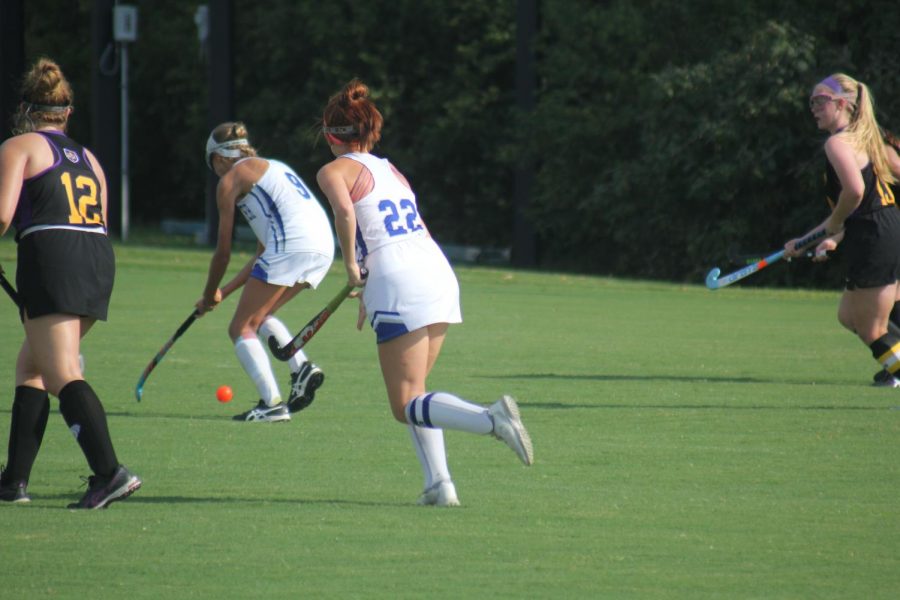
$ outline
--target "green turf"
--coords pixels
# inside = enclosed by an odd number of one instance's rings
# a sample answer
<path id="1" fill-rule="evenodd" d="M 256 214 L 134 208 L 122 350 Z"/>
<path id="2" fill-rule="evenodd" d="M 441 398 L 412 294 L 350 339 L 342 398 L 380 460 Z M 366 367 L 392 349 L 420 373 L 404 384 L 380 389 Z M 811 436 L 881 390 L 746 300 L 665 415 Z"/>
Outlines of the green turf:
<path id="1" fill-rule="evenodd" d="M 861 343 L 836 324 L 836 293 L 706 288 L 492 269 L 459 268 L 465 323 L 452 329 L 430 385 L 485 404 L 507 391 L 517 397 L 534 441 L 536 464 L 527 469 L 497 440 L 447 431 L 449 460 L 463 507 L 449 510 L 415 506 L 422 479 L 406 429 L 390 418 L 370 330 L 355 332 L 355 303 L 347 302 L 307 348 L 328 376 L 314 404 L 288 424 L 241 424 L 228 419 L 256 400 L 225 335 L 234 300 L 194 324 L 149 378 L 140 405 L 133 400 L 134 386 L 143 368 L 192 309 L 205 280 L 209 251 L 118 247 L 119 270 L 109 323 L 99 324 L 84 343 L 88 377 L 105 403 L 120 459 L 145 479 L 142 491 L 102 512 L 71 512 L 64 505 L 78 497 L 86 465 L 55 407 L 29 489 L 36 500 L 29 506 L 0 506 L 0 598 L 895 598 L 900 587 L 900 460 L 900 391 L 867 386 L 877 366 Z M 285 321 L 296 330 L 340 288 L 344 276 L 335 268 L 317 293 L 305 292 L 282 312 Z M 15 312 L 0 302 L 0 387 L 11 392 L 14 355 L 22 336 Z M 0 243 L 0 261 L 13 276 L 15 250 L 8 236 Z M 0 403 L 0 446 L 7 440 L 10 400 Z M 235 401 L 218 404 L 214 390 L 224 383 L 234 387 Z M 275 365 L 283 387 L 287 382 L 286 366 Z"/>

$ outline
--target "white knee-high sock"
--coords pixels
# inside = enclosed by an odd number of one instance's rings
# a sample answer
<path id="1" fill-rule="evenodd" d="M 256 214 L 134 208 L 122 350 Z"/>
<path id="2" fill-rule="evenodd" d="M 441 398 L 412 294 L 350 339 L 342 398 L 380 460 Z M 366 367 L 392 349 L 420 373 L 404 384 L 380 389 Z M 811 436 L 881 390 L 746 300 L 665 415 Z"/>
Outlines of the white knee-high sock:
<path id="1" fill-rule="evenodd" d="M 280 346 L 284 346 L 293 339 L 293 336 L 283 322 L 275 316 L 269 315 L 263 322 L 258 331 L 258 332 L 267 348 L 269 336 L 274 337 Z M 308 358 L 304 352 L 300 350 L 287 361 L 290 368 L 291 372 L 296 372 L 304 362 L 308 362 Z"/>
<path id="2" fill-rule="evenodd" d="M 451 479 L 447 462 L 443 433 L 442 429 L 430 429 L 410 424 L 408 426 L 416 453 L 422 467 L 424 478 L 424 489 L 428 489 L 436 482 Z"/>
<path id="3" fill-rule="evenodd" d="M 239 338 L 235 344 L 235 351 L 240 363 L 255 385 L 261 398 L 267 406 L 273 406 L 281 402 L 281 396 L 273 374 L 268 356 L 259 339 L 255 337 L 251 338 Z"/>
<path id="4" fill-rule="evenodd" d="M 493 431 L 493 422 L 486 407 L 471 403 L 447 392 L 430 392 L 421 395 L 410 401 L 406 408 L 407 423 L 430 428 L 453 429 L 479 434 L 487 434 Z"/>

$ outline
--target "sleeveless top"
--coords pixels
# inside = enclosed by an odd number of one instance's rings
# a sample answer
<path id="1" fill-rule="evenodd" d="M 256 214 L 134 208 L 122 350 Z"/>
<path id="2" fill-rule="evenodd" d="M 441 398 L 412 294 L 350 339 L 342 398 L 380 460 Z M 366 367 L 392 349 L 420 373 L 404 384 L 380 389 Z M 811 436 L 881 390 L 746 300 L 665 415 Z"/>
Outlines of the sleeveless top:
<path id="1" fill-rule="evenodd" d="M 373 177 L 373 190 L 353 204 L 357 223 L 357 260 L 361 261 L 369 254 L 386 245 L 420 237 L 427 237 L 427 231 L 419 214 L 414 192 L 398 178 L 388 160 L 368 153 L 351 152 L 340 156 L 359 162 L 368 169 Z"/>
<path id="2" fill-rule="evenodd" d="M 237 202 L 237 206 L 258 239 L 266 248 L 267 252 L 285 253 L 294 252 L 318 252 L 329 254 L 333 251 L 334 243 L 330 221 L 322 206 L 303 181 L 288 165 L 277 160 L 265 159 L 269 165 L 265 173 L 253 186 L 249 193 Z"/>
<path id="3" fill-rule="evenodd" d="M 84 147 L 60 132 L 37 131 L 49 144 L 54 156 L 54 162 L 50 167 L 24 181 L 12 223 L 16 231 L 16 240 L 35 231 L 46 229 L 72 229 L 106 234 L 101 203 L 101 184 L 87 157 Z"/>
<path id="4" fill-rule="evenodd" d="M 873 220 L 877 212 L 887 208 L 895 208 L 895 199 L 892 189 L 876 175 L 872 164 L 868 163 L 861 171 L 865 188 L 864 194 L 858 207 L 848 216 L 848 220 L 853 219 Z M 836 172 L 831 164 L 827 161 L 826 168 L 826 200 L 832 209 L 836 204 L 842 188 Z"/>

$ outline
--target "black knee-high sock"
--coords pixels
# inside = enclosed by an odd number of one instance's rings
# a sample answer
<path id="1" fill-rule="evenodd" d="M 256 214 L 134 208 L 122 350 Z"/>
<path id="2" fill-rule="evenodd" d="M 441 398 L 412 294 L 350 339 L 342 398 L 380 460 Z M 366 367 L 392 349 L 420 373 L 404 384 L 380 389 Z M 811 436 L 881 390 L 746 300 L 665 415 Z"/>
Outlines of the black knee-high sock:
<path id="1" fill-rule="evenodd" d="M 890 313 L 888 323 L 888 331 L 899 338 L 900 338 L 900 302 L 895 302 L 895 303 Z"/>
<path id="2" fill-rule="evenodd" d="M 89 384 L 83 380 L 76 380 L 67 384 L 59 393 L 60 409 L 66 423 L 76 438 L 94 474 L 105 477 L 111 476 L 119 465 L 109 433 L 105 412 L 99 399 Z"/>
<path id="3" fill-rule="evenodd" d="M 6 485 L 29 480 L 31 470 L 40 448 L 48 420 L 50 401 L 46 391 L 26 386 L 16 386 L 14 396 L 8 450 L 8 461 L 3 473 L 2 484 Z"/>
<path id="4" fill-rule="evenodd" d="M 900 370 L 900 337 L 889 332 L 877 339 L 869 346 L 875 359 L 890 373 L 896 375 Z"/>

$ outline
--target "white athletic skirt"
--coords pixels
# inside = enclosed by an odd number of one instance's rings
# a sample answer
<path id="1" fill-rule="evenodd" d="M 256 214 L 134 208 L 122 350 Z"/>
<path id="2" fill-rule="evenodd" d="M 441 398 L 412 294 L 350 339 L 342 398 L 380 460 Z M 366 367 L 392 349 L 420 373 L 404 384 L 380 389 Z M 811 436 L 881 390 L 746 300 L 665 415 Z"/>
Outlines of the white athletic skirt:
<path id="1" fill-rule="evenodd" d="M 291 287 L 298 283 L 308 283 L 314 290 L 318 286 L 330 269 L 333 259 L 333 250 L 330 255 L 316 252 L 264 253 L 259 256 L 251 272 L 251 276 L 264 282 L 280 286 Z"/>
<path id="2" fill-rule="evenodd" d="M 369 273 L 363 294 L 367 315 L 379 344 L 386 341 L 434 323 L 458 323 L 462 322 L 460 306 L 458 281 L 447 259 L 436 243 L 430 237 L 420 237 L 409 240 L 390 244 L 380 247 L 366 257 L 364 266 L 368 269 Z"/>

